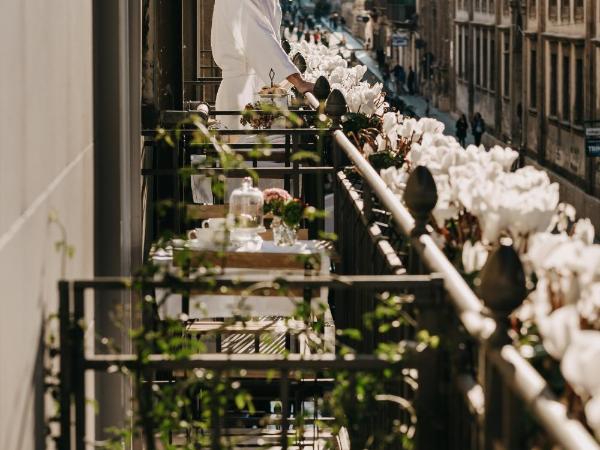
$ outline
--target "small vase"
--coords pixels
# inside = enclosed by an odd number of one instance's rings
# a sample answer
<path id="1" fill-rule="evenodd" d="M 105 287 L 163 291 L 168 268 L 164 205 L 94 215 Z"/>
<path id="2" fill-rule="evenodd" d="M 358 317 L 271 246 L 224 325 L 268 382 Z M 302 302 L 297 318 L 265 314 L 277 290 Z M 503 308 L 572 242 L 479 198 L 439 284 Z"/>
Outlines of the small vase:
<path id="1" fill-rule="evenodd" d="M 275 245 L 280 246 L 294 246 L 297 241 L 297 227 L 291 227 L 284 223 L 280 217 L 274 217 L 272 222 L 271 227 L 273 234 L 273 240 Z"/>

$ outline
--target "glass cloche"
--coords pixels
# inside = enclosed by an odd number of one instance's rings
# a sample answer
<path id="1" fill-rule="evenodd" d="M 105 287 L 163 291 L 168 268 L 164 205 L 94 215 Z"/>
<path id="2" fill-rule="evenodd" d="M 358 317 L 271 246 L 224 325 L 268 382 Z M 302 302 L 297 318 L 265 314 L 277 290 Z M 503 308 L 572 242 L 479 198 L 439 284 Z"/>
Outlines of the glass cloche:
<path id="1" fill-rule="evenodd" d="M 252 179 L 249 177 L 244 178 L 240 187 L 236 189 L 231 193 L 230 200 L 229 211 L 234 221 L 234 228 L 238 230 L 257 230 L 263 228 L 263 209 L 264 201 L 262 192 L 253 186 Z"/>

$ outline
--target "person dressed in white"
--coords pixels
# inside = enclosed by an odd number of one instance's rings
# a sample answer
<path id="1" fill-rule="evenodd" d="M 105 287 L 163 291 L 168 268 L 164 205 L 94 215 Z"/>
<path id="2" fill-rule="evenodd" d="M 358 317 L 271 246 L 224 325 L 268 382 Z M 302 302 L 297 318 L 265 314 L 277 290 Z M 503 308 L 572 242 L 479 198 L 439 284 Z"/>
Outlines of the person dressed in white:
<path id="1" fill-rule="evenodd" d="M 274 82 L 279 84 L 287 80 L 303 94 L 313 90 L 314 85 L 304 80 L 297 69 L 281 46 L 281 31 L 282 11 L 278 0 L 216 0 L 213 15 L 211 37 L 213 57 L 216 63 L 222 70 L 223 79 L 219 88 L 216 101 L 216 109 L 240 111 L 249 103 L 253 102 L 257 92 L 264 86 L 270 86 L 269 74 L 272 68 L 275 74 Z M 218 119 L 230 129 L 241 128 L 239 116 L 223 116 Z"/>

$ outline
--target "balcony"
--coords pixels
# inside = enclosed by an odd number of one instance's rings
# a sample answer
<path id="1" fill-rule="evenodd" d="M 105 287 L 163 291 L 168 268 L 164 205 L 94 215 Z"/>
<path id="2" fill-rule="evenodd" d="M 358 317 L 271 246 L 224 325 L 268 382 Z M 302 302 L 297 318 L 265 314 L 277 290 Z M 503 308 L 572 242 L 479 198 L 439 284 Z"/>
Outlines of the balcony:
<path id="1" fill-rule="evenodd" d="M 480 448 L 478 442 L 556 441 L 566 448 L 598 448 L 584 427 L 570 417 L 542 377 L 509 338 L 508 313 L 522 302 L 525 289 L 520 263 L 512 245 L 502 245 L 491 255 L 481 278 L 481 301 L 433 240 L 429 220 L 437 197 L 435 184 L 427 168 L 416 169 L 407 182 L 404 203 L 388 189 L 382 179 L 340 127 L 347 107 L 339 91 L 329 92 L 322 81 L 317 94 L 325 103 L 308 94 L 308 108 L 295 110 L 308 123 L 323 109 L 329 116 L 328 127 L 308 128 L 297 127 L 254 131 L 219 130 L 206 134 L 207 140 L 197 138 L 212 117 L 236 113 L 201 107 L 201 112 L 173 111 L 163 114 L 163 126 L 172 125 L 171 160 L 158 157 L 165 144 L 165 131 L 146 140 L 149 167 L 142 170 L 154 192 L 164 192 L 164 185 L 173 187 L 169 212 L 157 206 L 166 199 L 152 196 L 148 209 L 157 244 L 148 274 L 131 279 L 106 279 L 61 281 L 59 369 L 60 432 L 56 438 L 60 448 L 82 450 L 96 440 L 88 424 L 90 411 L 85 396 L 91 385 L 86 373 L 101 372 L 128 377 L 135 389 L 136 419 L 134 429 L 123 428 L 113 436 L 115 445 L 127 435 L 143 441 L 147 450 L 175 445 L 185 448 L 330 448 L 364 448 Z M 190 202 L 187 182 L 181 182 L 181 174 L 224 174 L 233 178 L 247 174 L 242 168 L 190 167 L 191 154 L 212 154 L 226 137 L 252 135 L 250 142 L 230 144 L 235 153 L 251 164 L 258 175 L 280 181 L 305 201 L 320 206 L 333 199 L 336 244 L 326 247 L 332 266 L 304 260 L 300 266 L 288 259 L 245 265 L 227 251 L 217 257 L 224 268 L 246 267 L 241 271 L 211 271 L 205 251 L 178 250 L 176 240 L 166 270 L 159 250 L 167 223 L 176 228 L 176 235 L 215 214 L 222 206 L 198 207 Z M 99 335 L 94 346 L 86 335 L 86 298 L 91 292 L 101 299 L 105 291 L 126 291 L 130 300 L 142 297 L 141 328 L 132 331 L 135 352 L 127 353 L 106 345 L 108 339 Z M 229 318 L 192 319 L 195 300 L 236 295 L 244 305 L 251 298 L 297 299 L 296 307 L 286 314 L 276 307 L 267 315 L 241 308 Z M 250 149 L 267 136 L 285 136 L 268 157 L 283 164 L 276 168 L 257 167 Z M 178 302 L 181 315 L 166 317 L 159 312 L 166 302 Z M 323 160 L 317 165 L 295 157 L 312 148 Z M 309 238 L 318 236 L 326 224 L 321 220 L 306 224 Z M 527 429 L 516 425 L 531 417 L 537 425 Z"/>
<path id="2" fill-rule="evenodd" d="M 395 23 L 404 23 L 413 19 L 413 18 L 416 13 L 416 1 L 412 0 L 387 0 L 385 3 L 386 11 L 386 15 L 389 20 Z"/>

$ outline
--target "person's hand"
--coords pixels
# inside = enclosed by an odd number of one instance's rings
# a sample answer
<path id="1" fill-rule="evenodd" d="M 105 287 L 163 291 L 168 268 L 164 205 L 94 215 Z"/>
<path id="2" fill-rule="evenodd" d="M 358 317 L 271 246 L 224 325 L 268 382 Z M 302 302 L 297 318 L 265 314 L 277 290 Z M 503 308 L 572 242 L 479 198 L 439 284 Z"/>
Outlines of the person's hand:
<path id="1" fill-rule="evenodd" d="M 311 93 L 314 91 L 314 87 L 315 87 L 314 83 L 303 81 L 297 86 L 296 85 L 297 90 L 302 94 Z"/>
<path id="2" fill-rule="evenodd" d="M 302 78 L 300 74 L 296 73 L 288 77 L 287 80 L 294 85 L 295 88 L 303 95 L 309 92 L 313 93 L 314 87 L 314 83 L 307 82 Z"/>

